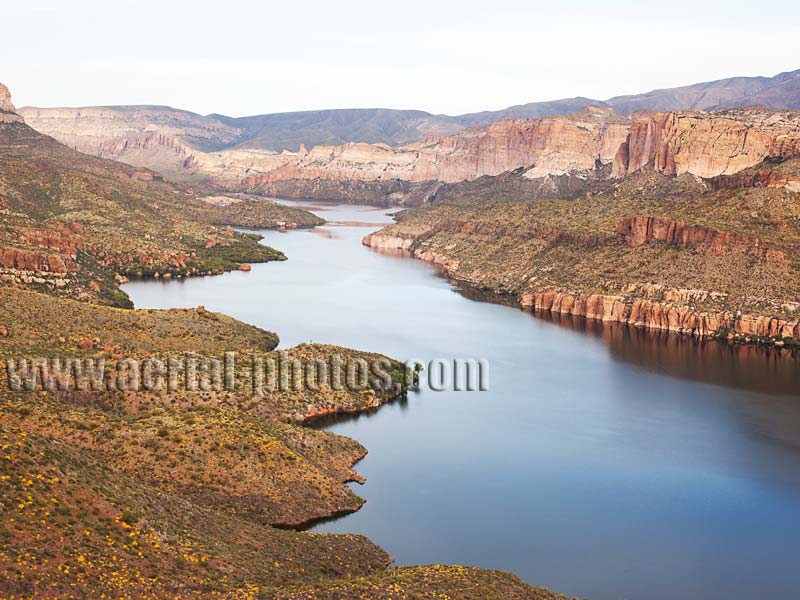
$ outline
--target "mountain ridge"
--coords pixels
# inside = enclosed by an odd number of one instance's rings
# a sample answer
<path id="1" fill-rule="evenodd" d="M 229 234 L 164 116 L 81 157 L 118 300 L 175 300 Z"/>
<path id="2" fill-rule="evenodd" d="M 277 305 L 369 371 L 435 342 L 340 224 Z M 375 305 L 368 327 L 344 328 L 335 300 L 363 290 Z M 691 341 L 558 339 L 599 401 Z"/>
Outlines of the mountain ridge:
<path id="1" fill-rule="evenodd" d="M 225 135 L 204 142 L 196 140 L 189 134 L 178 136 L 197 149 L 206 151 L 233 148 L 255 149 L 279 152 L 283 150 L 298 151 L 301 146 L 336 145 L 349 142 L 383 143 L 396 146 L 418 141 L 426 135 L 449 135 L 465 128 L 490 124 L 508 118 L 534 118 L 567 114 L 590 105 L 606 106 L 624 114 L 642 110 L 660 111 L 671 110 L 711 110 L 755 105 L 778 109 L 800 109 L 800 70 L 782 72 L 772 77 L 733 77 L 672 88 L 655 89 L 641 94 L 615 96 L 606 100 L 577 97 L 519 104 L 498 111 L 483 111 L 452 116 L 424 111 L 379 108 L 328 109 L 232 117 L 214 113 L 203 115 L 186 110 L 161 105 L 133 105 L 47 108 L 23 107 L 18 111 L 35 128 L 41 128 L 43 133 L 58 132 L 49 116 L 73 112 L 73 121 L 79 121 L 87 111 L 106 111 L 121 115 L 146 111 L 187 118 L 194 123 L 226 131 Z M 154 118 L 143 129 L 157 127 L 160 123 Z"/>

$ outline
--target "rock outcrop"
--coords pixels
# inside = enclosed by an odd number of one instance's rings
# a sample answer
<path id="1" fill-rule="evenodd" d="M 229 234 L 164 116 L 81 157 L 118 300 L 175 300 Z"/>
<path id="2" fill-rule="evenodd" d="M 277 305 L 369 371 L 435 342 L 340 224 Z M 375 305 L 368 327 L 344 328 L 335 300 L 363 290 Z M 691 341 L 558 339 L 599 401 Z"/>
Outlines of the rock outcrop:
<path id="1" fill-rule="evenodd" d="M 707 178 L 733 174 L 755 165 L 770 157 L 784 158 L 800 153 L 800 113 L 787 111 L 772 111 L 760 109 L 748 109 L 735 111 L 699 112 L 674 112 L 650 114 L 634 120 L 626 141 L 620 147 L 614 161 L 612 176 L 621 177 L 652 164 L 656 171 L 669 175 L 688 173 Z"/>
<path id="2" fill-rule="evenodd" d="M 16 112 L 16 109 L 11 100 L 11 96 L 9 91 L 7 87 L 0 83 L 0 111 L 7 112 Z"/>
<path id="3" fill-rule="evenodd" d="M 638 216 L 623 219 L 618 223 L 617 232 L 629 246 L 640 246 L 650 242 L 661 242 L 677 246 L 696 245 L 704 251 L 723 255 L 732 252 L 742 252 L 764 259 L 769 262 L 782 262 L 786 260 L 786 252 L 778 247 L 779 243 L 766 241 L 756 237 L 720 231 L 701 225 L 693 225 L 663 217 Z"/>
<path id="4" fill-rule="evenodd" d="M 17 114 L 17 110 L 12 102 L 10 93 L 7 87 L 0 82 L 0 123 L 17 122 L 23 122 L 23 118 Z"/>
<path id="5" fill-rule="evenodd" d="M 687 112 L 634 113 L 625 118 L 606 106 L 589 105 L 572 114 L 531 119 L 507 119 L 445 135 L 431 135 L 402 146 L 361 142 L 307 147 L 301 143 L 297 151 L 272 152 L 243 142 L 244 130 L 230 125 L 234 120 L 200 116 L 162 107 L 128 107 L 77 109 L 25 109 L 22 114 L 36 128 L 83 152 L 158 171 L 168 179 L 208 182 L 221 189 L 290 197 L 397 204 L 410 194 L 417 195 L 406 204 L 420 204 L 431 197 L 410 186 L 434 183 L 455 184 L 520 170 L 520 176 L 540 184 L 542 195 L 563 196 L 567 187 L 575 197 L 592 190 L 597 181 L 623 177 L 647 167 L 669 176 L 689 174 L 704 178 L 727 176 L 746 170 L 768 158 L 780 159 L 800 155 L 800 112 L 753 109 Z M 786 179 L 784 186 L 800 190 L 799 181 Z M 779 185 L 787 178 L 773 177 L 766 185 Z"/>
<path id="6" fill-rule="evenodd" d="M 20 113 L 33 128 L 55 138 L 62 143 L 88 154 L 112 158 L 102 154 L 102 145 L 113 144 L 157 134 L 178 140 L 197 150 L 212 150 L 234 142 L 241 136 L 241 129 L 227 125 L 220 120 L 166 107 L 141 106 L 137 107 L 34 108 L 21 108 Z"/>
<path id="7" fill-rule="evenodd" d="M 630 299 L 620 296 L 593 294 L 584 296 L 555 291 L 525 291 L 519 299 L 523 308 L 560 314 L 567 314 L 607 322 L 616 322 L 659 331 L 669 331 L 703 337 L 717 336 L 747 339 L 760 338 L 800 338 L 800 321 L 728 312 L 716 313 L 696 310 L 689 306 L 638 298 Z"/>
<path id="8" fill-rule="evenodd" d="M 433 205 L 400 212 L 396 223 L 365 237 L 362 243 L 375 249 L 407 253 L 416 258 L 440 265 L 448 276 L 462 283 L 465 287 L 517 300 L 525 308 L 696 336 L 732 338 L 739 341 L 794 345 L 800 343 L 800 284 L 796 275 L 800 257 L 800 231 L 797 224 L 800 211 L 800 195 L 787 189 L 752 185 L 749 178 L 742 187 L 734 187 L 736 177 L 728 176 L 694 190 L 682 187 L 681 179 L 645 171 L 590 197 L 567 201 L 486 197 L 499 188 L 488 184 L 461 189 L 446 186 Z M 791 176 L 799 160 L 760 164 L 758 169 Z M 650 183 L 690 190 L 676 195 L 643 192 L 644 174 Z"/>
<path id="9" fill-rule="evenodd" d="M 511 119 L 445 136 L 429 136 L 418 142 L 394 148 L 387 145 L 352 142 L 336 146 L 316 146 L 308 150 L 301 145 L 299 151 L 278 153 L 256 149 L 234 148 L 217 151 L 203 151 L 214 143 L 234 138 L 239 130 L 213 128 L 195 115 L 156 119 L 146 109 L 130 114 L 119 109 L 27 109 L 24 115 L 33 126 L 64 143 L 84 152 L 158 170 L 166 176 L 178 179 L 194 176 L 206 178 L 221 188 L 252 190 L 266 189 L 287 181 L 386 182 L 457 182 L 525 167 L 527 177 L 533 178 L 577 172 L 593 171 L 600 165 L 610 165 L 628 133 L 629 120 L 608 108 L 589 106 L 571 115 L 530 119 Z"/>

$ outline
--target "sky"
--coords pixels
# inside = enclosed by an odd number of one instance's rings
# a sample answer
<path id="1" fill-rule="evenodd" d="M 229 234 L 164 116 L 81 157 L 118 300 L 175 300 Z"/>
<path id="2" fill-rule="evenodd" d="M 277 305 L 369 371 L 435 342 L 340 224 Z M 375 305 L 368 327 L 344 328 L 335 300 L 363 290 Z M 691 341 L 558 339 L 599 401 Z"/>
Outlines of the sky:
<path id="1" fill-rule="evenodd" d="M 512 1 L 330 1 L 274 2 L 197 0 L 191 1 L 3 0 L 0 6 L 0 81 L 10 88 L 16 106 L 82 106 L 128 104 L 163 104 L 204 114 L 217 113 L 233 116 L 328 108 L 379 107 L 413 109 L 452 114 L 501 109 L 515 104 L 577 96 L 599 99 L 739 75 L 771 75 L 800 68 L 800 4 L 795 0 L 765 0 L 745 3 L 677 0 L 654 4 L 618 0 L 558 2 Z"/>

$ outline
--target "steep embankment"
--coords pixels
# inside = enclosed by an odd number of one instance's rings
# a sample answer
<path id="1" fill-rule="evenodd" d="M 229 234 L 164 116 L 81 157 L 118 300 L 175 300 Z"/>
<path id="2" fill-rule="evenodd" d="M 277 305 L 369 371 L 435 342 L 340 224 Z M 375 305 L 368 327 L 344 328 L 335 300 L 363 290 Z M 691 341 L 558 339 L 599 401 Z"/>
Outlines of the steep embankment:
<path id="1" fill-rule="evenodd" d="M 753 187 L 737 185 L 735 178 L 721 177 L 707 183 L 690 177 L 672 178 L 644 169 L 623 180 L 601 194 L 573 201 L 514 200 L 494 201 L 479 196 L 470 199 L 463 188 L 452 199 L 444 192 L 438 199 L 438 206 L 401 213 L 399 222 L 365 238 L 364 244 L 378 249 L 404 249 L 420 259 L 440 263 L 452 277 L 491 292 L 512 295 L 525 307 L 702 336 L 731 336 L 748 341 L 770 338 L 781 344 L 800 337 L 800 194 L 785 187 Z M 796 158 L 780 166 L 783 172 L 800 172 Z"/>
<path id="2" fill-rule="evenodd" d="M 338 146 L 300 147 L 299 151 L 276 153 L 253 149 L 234 149 L 206 152 L 193 148 L 186 141 L 161 132 L 107 141 L 97 148 L 98 154 L 160 170 L 173 179 L 206 182 L 222 189 L 288 197 L 418 205 L 432 200 L 441 183 L 453 184 L 520 169 L 524 177 L 537 182 L 542 192 L 574 197 L 597 189 L 597 181 L 619 178 L 652 164 L 657 171 L 672 175 L 687 173 L 705 177 L 728 175 L 756 165 L 766 158 L 790 157 L 797 151 L 800 138 L 800 118 L 796 112 L 749 109 L 713 112 L 634 114 L 631 121 L 608 108 L 589 106 L 568 116 L 508 120 L 446 136 L 429 136 L 419 142 L 399 147 L 353 142 Z"/>
<path id="3" fill-rule="evenodd" d="M 215 152 L 206 152 L 192 142 L 191 129 L 181 133 L 159 122 L 151 127 L 134 119 L 128 131 L 124 122 L 115 128 L 106 124 L 98 125 L 89 117 L 76 116 L 70 127 L 69 112 L 62 120 L 60 112 L 29 110 L 26 114 L 38 128 L 83 150 L 105 157 L 155 169 L 175 180 L 206 181 L 224 189 L 316 198 L 337 197 L 348 199 L 398 198 L 416 192 L 428 182 L 456 182 L 524 167 L 530 168 L 529 177 L 595 170 L 598 164 L 610 164 L 628 133 L 628 120 L 605 108 L 588 107 L 572 115 L 529 120 L 509 120 L 448 136 L 427 136 L 422 141 L 399 147 L 352 142 L 337 146 L 319 145 L 307 150 L 304 144 L 297 151 L 276 153 L 259 149 L 232 148 Z"/>
<path id="4" fill-rule="evenodd" d="M 496 111 L 484 111 L 456 116 L 436 115 L 416 110 L 366 109 L 319 110 L 258 115 L 235 118 L 217 114 L 205 116 L 164 106 L 131 106 L 60 108 L 22 107 L 21 112 L 35 128 L 87 153 L 95 154 L 101 146 L 156 133 L 173 138 L 201 151 L 240 148 L 280 153 L 285 150 L 295 152 L 302 146 L 333 146 L 359 142 L 397 146 L 415 143 L 427 136 L 448 136 L 466 128 L 486 126 L 506 119 L 533 119 L 570 114 L 592 104 L 611 108 L 624 115 L 639 111 L 692 111 L 757 106 L 775 109 L 800 109 L 799 94 L 800 70 L 769 77 L 736 77 L 672 88 L 654 90 L 647 93 L 616 97 L 603 101 L 582 97 L 569 98 L 517 105 Z"/>

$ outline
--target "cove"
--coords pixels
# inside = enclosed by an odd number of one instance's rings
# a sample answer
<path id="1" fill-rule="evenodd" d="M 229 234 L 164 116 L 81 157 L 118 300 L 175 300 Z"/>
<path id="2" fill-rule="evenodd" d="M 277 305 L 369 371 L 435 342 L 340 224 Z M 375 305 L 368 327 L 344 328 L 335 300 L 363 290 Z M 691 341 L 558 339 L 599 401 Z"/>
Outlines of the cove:
<path id="1" fill-rule="evenodd" d="M 357 513 L 315 526 L 314 531 L 363 533 L 390 552 L 399 564 L 456 563 L 511 571 L 530 582 L 567 594 L 598 599 L 637 598 L 734 598 L 794 597 L 800 585 L 800 425 L 800 363 L 790 353 L 647 333 L 623 326 L 566 319 L 540 318 L 451 285 L 435 268 L 410 258 L 383 255 L 360 245 L 361 237 L 391 221 L 384 208 L 324 205 L 312 209 L 332 224 L 314 230 L 264 231 L 264 243 L 285 252 L 289 261 L 254 265 L 252 271 L 178 281 L 133 281 L 124 287 L 138 308 L 207 307 L 280 334 L 282 348 L 311 340 L 384 353 L 397 358 L 486 358 L 492 370 L 488 392 L 419 391 L 374 413 L 327 422 L 326 428 L 364 443 L 370 453 L 357 467 L 368 481 L 355 489 L 368 503 Z"/>

